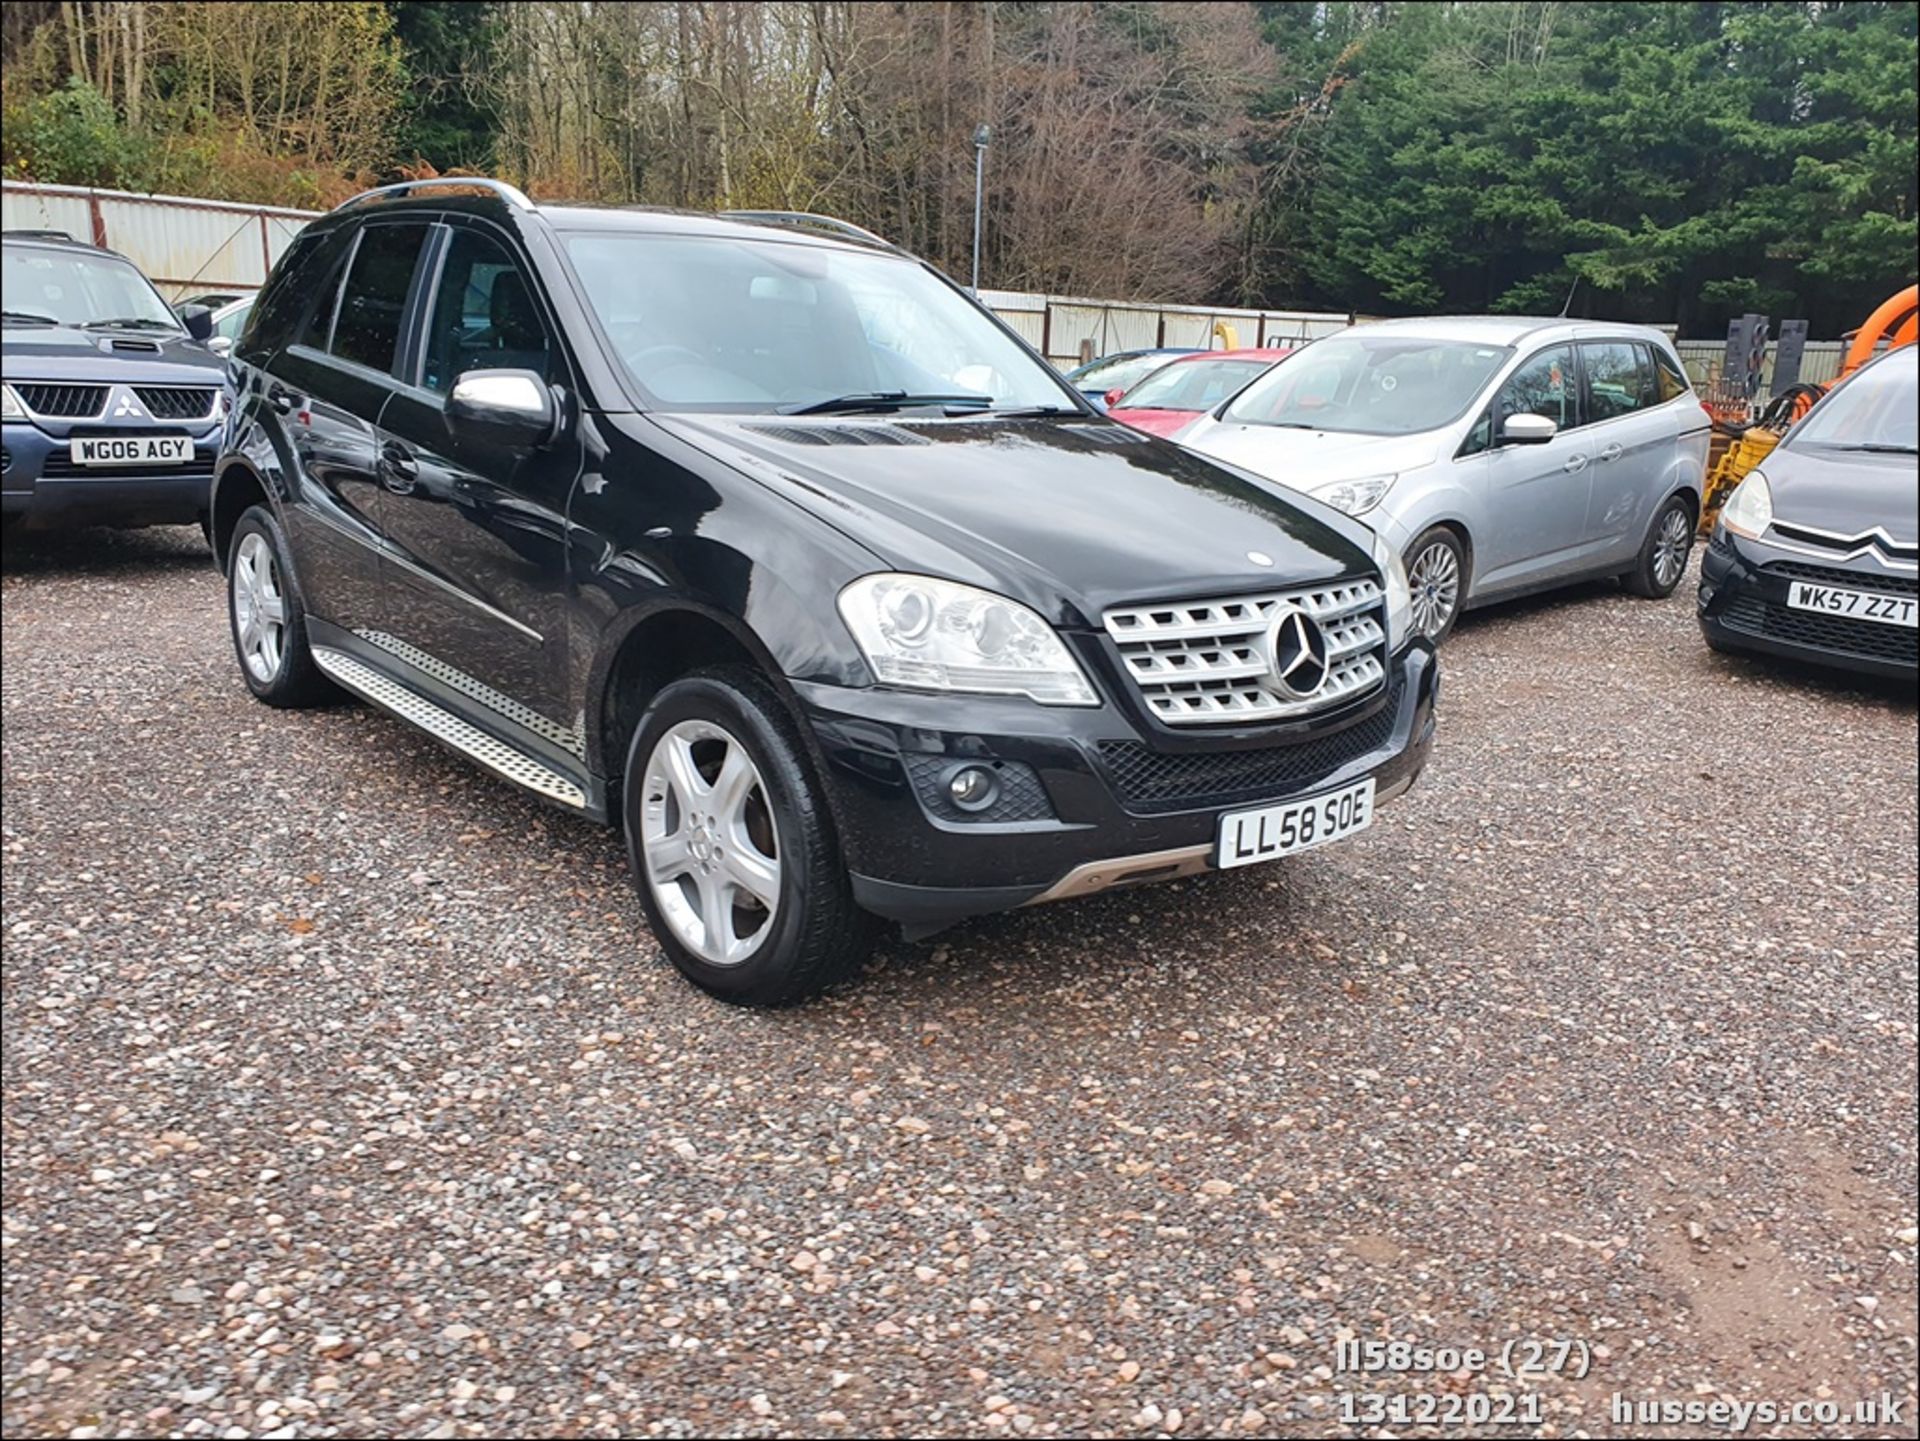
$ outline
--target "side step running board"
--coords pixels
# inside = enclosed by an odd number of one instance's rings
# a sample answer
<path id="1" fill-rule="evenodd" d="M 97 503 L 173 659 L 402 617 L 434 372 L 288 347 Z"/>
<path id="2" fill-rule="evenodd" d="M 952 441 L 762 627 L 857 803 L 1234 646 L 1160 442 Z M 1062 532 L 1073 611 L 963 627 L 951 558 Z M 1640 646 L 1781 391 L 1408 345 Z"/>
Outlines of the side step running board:
<path id="1" fill-rule="evenodd" d="M 424 731 L 506 779 L 573 808 L 585 809 L 589 799 L 577 783 L 514 747 L 499 740 L 424 697 L 376 671 L 345 652 L 316 645 L 310 650 L 319 669 L 341 686 Z"/>

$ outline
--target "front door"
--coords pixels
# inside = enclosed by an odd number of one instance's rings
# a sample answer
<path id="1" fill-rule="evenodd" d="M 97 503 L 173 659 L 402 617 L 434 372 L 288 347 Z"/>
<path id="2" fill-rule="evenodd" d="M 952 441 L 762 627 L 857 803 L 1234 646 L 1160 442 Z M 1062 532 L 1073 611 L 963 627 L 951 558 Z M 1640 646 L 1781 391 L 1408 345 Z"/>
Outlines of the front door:
<path id="1" fill-rule="evenodd" d="M 1522 587 L 1551 578 L 1571 567 L 1584 539 L 1590 486 L 1591 454 L 1585 433 L 1580 427 L 1578 382 L 1572 346 L 1560 344 L 1533 355 L 1509 376 L 1497 393 L 1490 412 L 1488 448 L 1476 461 L 1487 523 L 1475 542 L 1475 593 Z M 1544 444 L 1512 444 L 1501 440 L 1502 425 L 1509 416 L 1525 413 L 1544 416 L 1560 426 L 1559 434 Z"/>
<path id="2" fill-rule="evenodd" d="M 478 223 L 461 220 L 448 227 L 438 272 L 402 385 L 382 415 L 377 510 L 393 564 L 394 597 L 380 641 L 409 663 L 474 703 L 570 752 L 577 751 L 578 720 L 565 703 L 566 503 L 580 470 L 579 425 L 567 405 L 556 437 L 540 446 L 510 447 L 463 438 L 449 426 L 445 403 L 460 375 L 475 369 L 531 370 L 548 384 L 568 385 L 551 317 L 528 272 L 500 237 Z"/>

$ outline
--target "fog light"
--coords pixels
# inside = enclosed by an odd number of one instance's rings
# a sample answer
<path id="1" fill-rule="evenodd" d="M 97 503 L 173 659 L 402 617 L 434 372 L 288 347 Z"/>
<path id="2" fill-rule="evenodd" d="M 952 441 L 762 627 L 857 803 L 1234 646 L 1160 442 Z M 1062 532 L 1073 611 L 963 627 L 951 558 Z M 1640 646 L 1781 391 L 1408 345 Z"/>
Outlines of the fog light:
<path id="1" fill-rule="evenodd" d="M 977 766 L 967 766 L 953 772 L 948 779 L 949 795 L 955 805 L 963 811 L 978 812 L 989 808 L 998 797 L 998 782 L 990 770 Z"/>

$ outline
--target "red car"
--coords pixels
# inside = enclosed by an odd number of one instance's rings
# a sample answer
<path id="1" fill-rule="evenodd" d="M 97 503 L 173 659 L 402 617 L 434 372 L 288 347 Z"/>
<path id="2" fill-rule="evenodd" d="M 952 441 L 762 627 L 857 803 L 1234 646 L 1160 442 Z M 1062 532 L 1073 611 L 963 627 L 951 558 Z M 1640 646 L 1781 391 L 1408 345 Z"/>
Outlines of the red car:
<path id="1" fill-rule="evenodd" d="M 1198 416 L 1229 398 L 1273 364 L 1291 353 L 1290 348 L 1250 348 L 1221 351 L 1201 352 L 1175 358 L 1125 389 L 1108 392 L 1105 398 L 1111 418 L 1156 435 L 1170 436 Z"/>

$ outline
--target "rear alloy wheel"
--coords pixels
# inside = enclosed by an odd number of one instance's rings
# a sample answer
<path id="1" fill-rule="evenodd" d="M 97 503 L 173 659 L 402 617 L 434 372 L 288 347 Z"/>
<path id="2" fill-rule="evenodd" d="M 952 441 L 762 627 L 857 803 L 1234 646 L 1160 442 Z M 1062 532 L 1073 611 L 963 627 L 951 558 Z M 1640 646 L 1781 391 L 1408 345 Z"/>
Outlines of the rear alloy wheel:
<path id="1" fill-rule="evenodd" d="M 1452 531 L 1437 526 L 1423 533 L 1408 550 L 1406 566 L 1411 596 L 1411 619 L 1413 631 L 1438 645 L 1449 635 L 1461 610 L 1467 567 L 1463 544 Z"/>
<path id="2" fill-rule="evenodd" d="M 269 508 L 254 505 L 241 518 L 232 535 L 227 570 L 231 631 L 243 676 L 256 698 L 279 708 L 304 708 L 337 699 L 339 692 L 316 667 L 308 647 L 304 611 L 288 565 L 284 535 Z"/>
<path id="3" fill-rule="evenodd" d="M 668 956 L 687 978 L 724 1000 L 752 1006 L 778 1006 L 808 997 L 859 966 L 871 948 L 876 922 L 853 902 L 850 879 L 829 811 L 793 718 L 767 678 L 747 666 L 723 666 L 686 676 L 663 687 L 644 711 L 628 749 L 622 807 L 636 886 L 650 925 Z"/>
<path id="4" fill-rule="evenodd" d="M 1628 589 L 1647 598 L 1664 599 L 1673 593 L 1685 573 L 1694 539 L 1695 527 L 1692 509 L 1682 496 L 1673 496 L 1668 499 L 1656 515 L 1634 568 L 1622 577 Z"/>

